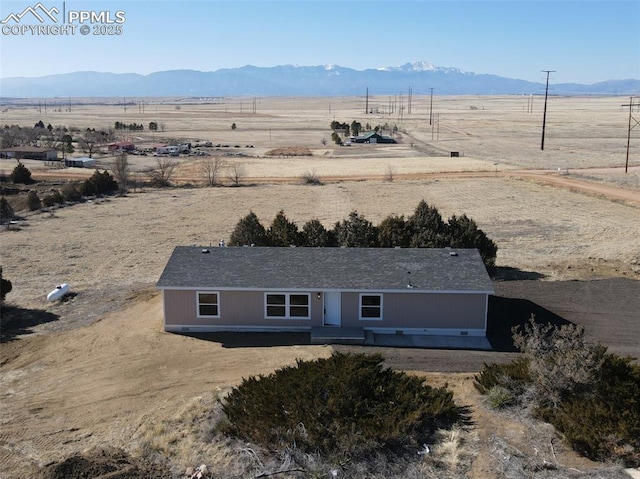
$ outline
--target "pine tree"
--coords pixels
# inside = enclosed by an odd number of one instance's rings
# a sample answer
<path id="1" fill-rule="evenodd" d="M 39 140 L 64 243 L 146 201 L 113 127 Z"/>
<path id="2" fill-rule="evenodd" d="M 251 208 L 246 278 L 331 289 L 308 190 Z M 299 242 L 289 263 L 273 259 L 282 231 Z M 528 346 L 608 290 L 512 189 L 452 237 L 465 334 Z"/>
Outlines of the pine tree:
<path id="1" fill-rule="evenodd" d="M 440 214 L 436 208 L 430 206 L 422 199 L 415 210 L 413 215 L 409 218 L 407 224 L 410 236 L 410 247 L 442 248 L 448 245 L 446 230 L 444 222 Z"/>
<path id="2" fill-rule="evenodd" d="M 379 247 L 408 247 L 410 240 L 406 223 L 403 216 L 390 215 L 381 222 L 378 226 L 378 243 Z"/>
<path id="3" fill-rule="evenodd" d="M 259 221 L 255 213 L 251 211 L 248 215 L 243 218 L 236 224 L 235 228 L 230 237 L 229 246 L 267 246 L 267 237 L 265 228 Z"/>
<path id="4" fill-rule="evenodd" d="M 41 208 L 42 204 L 40 199 L 36 191 L 34 190 L 30 190 L 27 197 L 28 205 L 29 210 L 32 211 L 38 210 Z"/>
<path id="5" fill-rule="evenodd" d="M 332 239 L 333 239 L 333 235 L 322 224 L 318 219 L 314 219 L 306 222 L 302 229 L 302 245 L 306 247 L 319 247 L 334 246 Z"/>
<path id="6" fill-rule="evenodd" d="M 287 219 L 283 210 L 281 210 L 274 219 L 267 233 L 268 245 L 282 247 L 286 246 L 299 246 L 301 243 L 301 236 L 296 225 Z"/>
<path id="7" fill-rule="evenodd" d="M 15 215 L 13 209 L 6 199 L 5 197 L 0 197 L 0 221 L 4 223 L 9 221 L 13 219 Z"/>
<path id="8" fill-rule="evenodd" d="M 359 215 L 355 210 L 349 214 L 349 218 L 336 225 L 335 232 L 338 245 L 348 247 L 373 247 L 377 246 L 377 231 L 376 227 L 362 216 Z"/>

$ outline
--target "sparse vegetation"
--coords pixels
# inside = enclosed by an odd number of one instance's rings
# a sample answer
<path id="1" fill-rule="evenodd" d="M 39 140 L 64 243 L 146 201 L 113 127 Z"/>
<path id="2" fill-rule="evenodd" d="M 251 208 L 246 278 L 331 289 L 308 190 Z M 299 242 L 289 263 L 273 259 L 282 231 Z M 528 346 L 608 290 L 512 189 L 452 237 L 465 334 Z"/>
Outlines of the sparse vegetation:
<path id="1" fill-rule="evenodd" d="M 387 165 L 386 170 L 385 180 L 389 182 L 390 182 L 394 181 L 396 172 L 395 167 L 392 165 Z"/>
<path id="2" fill-rule="evenodd" d="M 233 186 L 240 186 L 241 183 L 246 174 L 244 166 L 240 162 L 235 162 L 228 166 L 228 178 L 231 182 Z"/>
<path id="3" fill-rule="evenodd" d="M 282 452 L 293 447 L 304 453 L 321 455 L 328 459 L 364 461 L 381 453 L 391 457 L 409 454 L 415 457 L 424 443 L 431 443 L 437 430 L 465 423 L 469 417 L 469 409 L 455 404 L 452 393 L 445 388 L 433 388 L 425 384 L 421 378 L 382 368 L 382 355 L 347 354 L 335 353 L 330 358 L 313 361 L 298 361 L 296 367 L 285 367 L 268 376 L 251 377 L 246 379 L 223 400 L 223 410 L 228 420 L 223 429 L 227 434 L 256 443 L 272 451 Z"/>
<path id="4" fill-rule="evenodd" d="M 28 207 L 30 211 L 35 211 L 40 209 L 42 205 L 42 203 L 36 191 L 34 190 L 30 190 L 27 197 Z"/>
<path id="5" fill-rule="evenodd" d="M 317 174 L 316 170 L 312 170 L 314 171 L 309 171 L 305 172 L 302 176 L 302 181 L 304 184 L 311 185 L 321 185 L 322 183 L 320 179 Z"/>
<path id="6" fill-rule="evenodd" d="M 393 225 L 403 227 L 421 197 L 450 214 L 468 212 L 488 234 L 501 237 L 501 265 L 520 278 L 547 276 L 551 281 L 499 282 L 500 296 L 528 299 L 579 322 L 590 310 L 588 332 L 618 348 L 635 351 L 633 326 L 620 333 L 618 317 L 633 318 L 635 301 L 629 278 L 638 274 L 638 249 L 627 227 L 628 206 L 554 187 L 502 178 L 503 168 L 528 168 L 539 144 L 519 141 L 536 118 L 524 119 L 520 99 L 484 97 L 487 112 L 470 123 L 468 105 L 477 99 L 451 100 L 458 115 L 438 119 L 430 133 L 424 107 L 401 125 L 417 143 L 413 154 L 398 148 L 398 162 L 382 157 L 362 161 L 363 148 L 335 150 L 325 147 L 320 155 L 299 160 L 249 160 L 251 177 L 294 176 L 318 166 L 323 178 L 341 174 L 346 180 L 315 188 L 270 183 L 264 187 L 206 190 L 151 190 L 124 200 L 97 200 L 93 206 L 77 207 L 52 221 L 44 215 L 29 215 L 21 231 L 0 232 L 0 256 L 15 290 L 6 299 L 19 304 L 40 304 L 55 271 L 73 284 L 85 284 L 71 304 L 50 308 L 49 323 L 37 333 L 0 345 L 4 353 L 3 373 L 7 388 L 31 392 L 5 396 L 3 432 L 12 438 L 2 470 L 10 477 L 38 477 L 30 468 L 49 463 L 81 447 L 87 451 L 108 439 L 129 452 L 158 457 L 166 454 L 175 477 L 182 477 L 187 466 L 208 464 L 213 478 L 331 478 L 331 471 L 352 479 L 536 478 L 540 479 L 625 478 L 619 461 L 604 468 L 576 458 L 549 424 L 525 417 L 517 404 L 534 394 L 530 383 L 523 381 L 520 395 L 498 385 L 486 397 L 510 409 L 505 412 L 484 412 L 474 417 L 481 435 L 473 470 L 462 470 L 473 446 L 473 434 L 455 429 L 436 434 L 428 455 L 411 457 L 411 465 L 396 458 L 373 457 L 364 464 L 333 464 L 293 449 L 273 456 L 257 445 L 220 437 L 207 409 L 216 390 L 238 384 L 242 377 L 291 363 L 298 354 L 308 358 L 316 354 L 316 347 L 229 347 L 178 335 L 158 334 L 157 305 L 147 314 L 140 309 L 137 285 L 154 283 L 164 252 L 153 245 L 186 244 L 216 240 L 252 207 L 267 225 L 282 206 L 300 228 L 309 247 L 335 245 L 332 226 L 352 209 L 364 214 L 382 229 L 383 217 L 405 215 Z M 620 98 L 561 98 L 562 146 L 537 166 L 551 170 L 564 165 L 571 176 L 638 189 L 638 175 L 591 171 L 581 168 L 619 166 L 620 155 L 610 146 L 620 127 Z M 30 125 L 17 135 L 1 133 L 3 144 L 77 149 L 85 127 L 98 119 L 106 126 L 121 118 L 122 105 L 91 105 L 70 115 L 47 115 L 31 135 L 27 132 L 39 118 L 32 104 L 24 108 L 8 106 L 4 121 Z M 286 142 L 322 149 L 317 139 L 326 135 L 326 101 L 300 99 L 291 115 L 276 100 L 264 99 L 266 116 L 246 117 L 242 132 L 256 132 L 256 153 L 262 153 L 273 126 L 273 146 Z M 470 403 L 480 401 L 468 383 L 470 375 L 428 373 L 431 369 L 480 370 L 478 354 L 451 351 L 452 364 L 424 360 L 435 353 L 408 349 L 394 352 L 393 367 L 422 371 L 439 383 L 446 381 Z M 177 115 L 170 102 L 161 116 L 170 120 L 175 136 L 197 138 L 217 131 L 214 142 L 233 144 L 248 141 L 229 129 L 229 114 L 211 114 L 212 104 L 188 105 Z M 49 334 L 72 321 L 79 325 L 121 308 L 137 321 L 103 321 L 82 332 L 82 344 L 75 333 Z M 118 264 L 118 268 L 101 268 L 99 281 L 122 286 L 126 307 L 119 294 L 100 295 L 87 275 L 98 265 Z M 413 180 L 411 173 L 485 170 L 481 178 Z M 98 394 L 117 376 L 122 394 L 110 395 L 96 408 L 86 408 L 88 387 Z M 5 184 L 20 193 L 3 192 L 17 214 L 22 216 L 27 188 Z M 205 182 L 205 177 L 192 166 L 201 159 L 184 157 L 184 176 Z M 402 177 L 384 185 L 385 165 L 390 162 L 402 168 Z M 37 356 L 46 350 L 48 368 L 24 368 L 26 359 Z M 81 362 L 73 360 L 78 344 L 98 346 Z M 146 178 L 143 168 L 156 159 L 135 157 L 139 185 Z M 42 199 L 62 184 L 43 182 L 34 187 Z M 59 428 L 59 404 L 64 403 L 73 427 Z M 345 99 L 345 110 L 360 114 L 363 99 Z M 81 129 L 56 126 L 67 116 L 82 121 Z M 438 131 L 444 152 L 424 145 Z M 156 376 L 147 374 L 151 365 L 169 380 L 158 389 Z M 450 162 L 447 149 L 465 149 L 464 157 Z M 487 176 L 495 157 L 502 160 L 494 178 Z M 353 182 L 346 179 L 364 173 L 378 180 Z M 4 159 L 6 178 L 17 161 Z M 147 442 L 141 451 L 134 450 L 144 431 Z M 46 166 L 22 160 L 33 172 Z M 120 232 L 104 243 L 104 230 Z M 47 439 L 33 455 L 34 439 Z M 367 128 L 386 122 L 376 115 Z M 510 353 L 487 353 L 510 361 Z M 146 125 L 154 113 L 136 119 Z M 606 241 L 591 241 L 607 230 Z M 101 450 L 82 455 L 94 460 Z M 157 133 L 153 142 L 169 143 Z M 404 230 L 392 228 L 402 242 Z M 585 413 L 584 422 L 599 422 Z M 597 133 L 593 123 L 594 113 L 598 116 Z M 590 298 L 607 299 L 605 306 Z M 111 361 L 116 346 L 119 361 Z M 227 184 L 225 167 L 220 180 Z M 29 320 L 37 316 L 25 310 Z M 106 470 L 99 475 L 118 475 Z M 126 469 L 131 462 L 117 463 Z M 150 140 L 152 132 L 140 135 Z"/>
<path id="7" fill-rule="evenodd" d="M 550 423 L 562 434 L 577 452 L 595 461 L 620 461 L 629 467 L 640 466 L 640 366 L 634 363 L 632 358 L 624 358 L 606 352 L 606 348 L 586 340 L 584 328 L 570 324 L 558 328 L 551 325 L 539 325 L 533 317 L 523 329 L 514 329 L 514 342 L 521 350 L 524 356 L 513 362 L 503 365 L 486 365 L 476 377 L 475 387 L 483 394 L 487 395 L 489 404 L 495 407 L 517 406 Z"/>
<path id="8" fill-rule="evenodd" d="M 99 172 L 101 171 L 96 170 L 89 179 L 85 180 L 83 184 L 84 196 L 103 195 L 112 193 L 118 189 L 118 184 L 112 175 L 107 171 Z"/>
<path id="9" fill-rule="evenodd" d="M 282 156 L 286 157 L 299 156 L 312 156 L 312 153 L 310 149 L 305 147 L 282 147 L 269 150 L 264 154 L 267 156 Z"/>
<path id="10" fill-rule="evenodd" d="M 13 219 L 15 216 L 14 210 L 5 197 L 0 197 L 0 222 L 3 223 L 7 222 Z"/>
<path id="11" fill-rule="evenodd" d="M 126 152 L 121 152 L 116 154 L 113 162 L 111 168 L 112 173 L 115 180 L 117 181 L 119 193 L 122 195 L 126 194 L 128 190 L 129 180 L 131 170 Z"/>
<path id="12" fill-rule="evenodd" d="M 56 189 L 52 189 L 47 195 L 43 197 L 42 202 L 45 207 L 52 207 L 58 204 L 61 204 L 65 201 L 60 191 Z"/>
<path id="13" fill-rule="evenodd" d="M 150 171 L 149 176 L 151 184 L 158 187 L 169 187 L 177 165 L 176 161 L 170 158 L 163 157 L 157 159 L 157 163 L 156 168 Z"/>
<path id="14" fill-rule="evenodd" d="M 200 159 L 200 168 L 206 180 L 206 184 L 209 186 L 215 186 L 219 185 L 220 181 L 220 177 L 224 168 L 225 168 L 226 164 L 223 158 L 218 156 L 213 157 L 208 157 Z"/>
<path id="15" fill-rule="evenodd" d="M 70 183 L 63 186 L 61 192 L 64 201 L 69 202 L 75 202 L 80 201 L 83 197 L 81 191 L 75 183 Z"/>
<path id="16" fill-rule="evenodd" d="M 6 295 L 10 292 L 11 292 L 13 287 L 11 281 L 8 280 L 2 277 L 2 268 L 0 265 L 0 302 L 4 302 Z"/>

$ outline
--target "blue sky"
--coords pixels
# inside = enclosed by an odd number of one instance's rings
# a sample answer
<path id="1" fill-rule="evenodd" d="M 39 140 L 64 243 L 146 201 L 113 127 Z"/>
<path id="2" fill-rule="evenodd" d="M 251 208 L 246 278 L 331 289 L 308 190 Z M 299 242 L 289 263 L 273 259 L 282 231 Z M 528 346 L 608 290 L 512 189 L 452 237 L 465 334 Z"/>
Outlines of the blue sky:
<path id="1" fill-rule="evenodd" d="M 360 70 L 423 61 L 445 67 L 457 67 L 469 72 L 486 73 L 539 82 L 546 78 L 540 70 L 556 70 L 552 77 L 554 82 L 593 83 L 610 79 L 640 79 L 640 0 L 498 1 L 419 0 L 411 1 L 318 0 L 274 1 L 198 1 L 182 0 L 110 1 L 40 0 L 44 8 L 71 11 L 126 12 L 121 35 L 102 36 L 86 35 L 38 35 L 14 33 L 0 35 L 0 77 L 34 76 L 81 71 L 147 74 L 156 71 L 179 69 L 210 71 L 247 65 L 270 66 L 286 64 L 309 65 L 335 64 Z M 0 20 L 37 4 L 39 0 L 25 1 L 1 1 Z M 38 24 L 30 13 L 19 24 Z M 12 19 L 3 26 L 17 24 Z"/>

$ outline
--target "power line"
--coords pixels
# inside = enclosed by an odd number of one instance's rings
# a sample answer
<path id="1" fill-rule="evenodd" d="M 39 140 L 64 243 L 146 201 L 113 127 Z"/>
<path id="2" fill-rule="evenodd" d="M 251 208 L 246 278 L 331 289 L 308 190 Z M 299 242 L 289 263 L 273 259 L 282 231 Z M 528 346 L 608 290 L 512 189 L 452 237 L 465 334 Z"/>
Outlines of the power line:
<path id="1" fill-rule="evenodd" d="M 549 77 L 550 73 L 554 72 L 556 71 L 550 71 L 544 70 L 541 72 L 546 72 L 547 75 L 546 80 L 545 96 L 544 107 L 543 120 L 542 131 L 541 150 L 544 150 L 545 131 L 546 123 L 547 101 L 548 95 Z"/>
<path id="2" fill-rule="evenodd" d="M 629 104 L 621 105 L 624 107 L 629 107 L 629 114 L 628 133 L 626 153 L 625 169 L 625 173 L 629 172 L 628 171 L 629 154 L 630 146 L 631 130 L 640 124 L 640 120 L 636 119 L 632 114 L 633 109 L 634 105 L 634 97 L 630 97 L 630 101 Z M 632 119 L 635 122 L 632 126 Z"/>
<path id="3" fill-rule="evenodd" d="M 433 116 L 432 112 L 433 98 L 433 92 L 434 88 L 430 88 L 431 95 L 430 96 L 430 101 L 429 120 L 429 124 L 432 125 Z"/>

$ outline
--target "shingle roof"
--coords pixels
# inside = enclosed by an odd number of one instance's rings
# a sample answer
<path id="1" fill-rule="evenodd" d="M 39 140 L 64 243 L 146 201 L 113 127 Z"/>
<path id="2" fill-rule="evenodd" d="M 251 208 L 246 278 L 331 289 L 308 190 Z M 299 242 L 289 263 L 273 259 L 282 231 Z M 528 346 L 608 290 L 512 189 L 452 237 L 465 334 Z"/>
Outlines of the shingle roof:
<path id="1" fill-rule="evenodd" d="M 18 146 L 14 147 L 0 149 L 0 151 L 7 153 L 15 152 L 30 153 L 44 153 L 52 151 L 58 151 L 54 148 L 49 148 L 33 146 Z"/>
<path id="2" fill-rule="evenodd" d="M 365 133 L 364 133 L 357 137 L 357 138 L 366 139 L 370 138 L 374 136 L 382 136 L 375 131 L 370 131 Z"/>
<path id="3" fill-rule="evenodd" d="M 174 250 L 157 284 L 160 289 L 186 288 L 255 289 L 352 290 L 381 291 L 400 290 L 493 292 L 493 286 L 479 254 L 476 249 L 376 248 L 208 247 L 178 246 Z"/>

